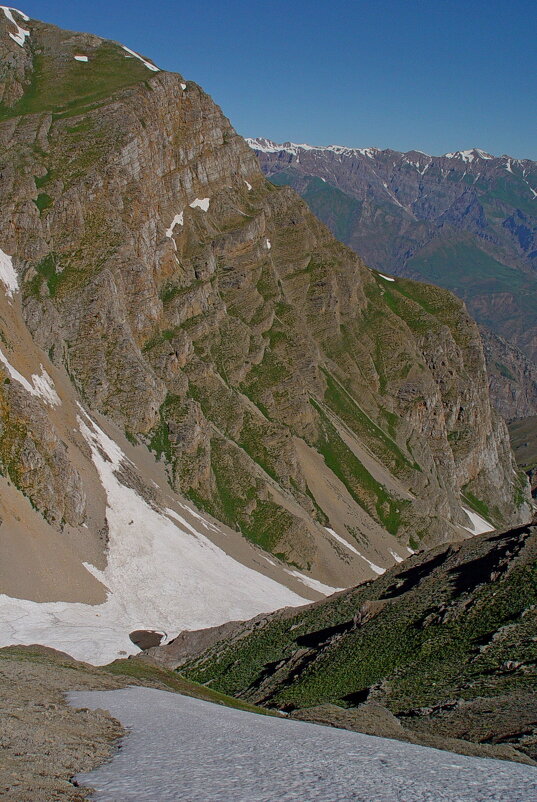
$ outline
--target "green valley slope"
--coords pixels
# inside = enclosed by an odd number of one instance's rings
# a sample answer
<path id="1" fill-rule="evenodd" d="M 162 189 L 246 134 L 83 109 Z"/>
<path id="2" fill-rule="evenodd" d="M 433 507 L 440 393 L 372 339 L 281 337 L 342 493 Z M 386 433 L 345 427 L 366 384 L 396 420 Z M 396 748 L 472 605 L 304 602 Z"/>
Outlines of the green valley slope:
<path id="1" fill-rule="evenodd" d="M 188 676 L 244 700 L 287 711 L 299 717 L 401 738 L 425 738 L 426 743 L 441 745 L 441 739 L 460 739 L 483 745 L 505 744 L 537 760 L 537 666 L 535 644 L 537 637 L 537 525 L 497 534 L 479 536 L 460 545 L 419 554 L 379 579 L 299 610 L 287 610 L 243 624 L 235 633 L 180 670 Z"/>

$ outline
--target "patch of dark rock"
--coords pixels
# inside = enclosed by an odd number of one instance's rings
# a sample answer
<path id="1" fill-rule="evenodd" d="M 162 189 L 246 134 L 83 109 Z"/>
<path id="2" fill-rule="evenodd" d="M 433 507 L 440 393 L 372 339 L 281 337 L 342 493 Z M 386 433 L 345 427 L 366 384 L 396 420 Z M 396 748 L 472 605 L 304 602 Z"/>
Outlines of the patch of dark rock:
<path id="1" fill-rule="evenodd" d="M 449 700 L 441 704 L 428 707 L 412 709 L 405 711 L 401 711 L 396 714 L 398 719 L 427 718 L 435 717 L 454 710 L 460 706 L 460 702 L 457 700 Z"/>
<path id="2" fill-rule="evenodd" d="M 455 592 L 459 594 L 471 592 L 479 585 L 493 581 L 498 578 L 506 569 L 510 561 L 519 553 L 523 546 L 525 538 L 520 536 L 520 530 L 515 530 L 508 535 L 502 535 L 504 543 L 482 556 L 471 561 L 466 562 L 454 568 L 449 572 L 453 579 Z M 526 529 L 527 535 L 530 532 Z"/>
<path id="3" fill-rule="evenodd" d="M 531 726 L 521 730 L 481 740 L 480 743 L 493 744 L 511 743 L 511 744 L 523 742 L 526 737 L 535 735 L 535 727 L 537 727 L 537 720 L 533 727 Z"/>
<path id="4" fill-rule="evenodd" d="M 368 699 L 370 691 L 370 687 L 368 687 L 341 697 L 342 701 L 352 706 L 355 706 L 366 703 Z"/>
<path id="5" fill-rule="evenodd" d="M 497 631 L 497 630 L 488 632 L 483 635 L 473 639 L 472 644 L 478 647 L 488 645 L 492 640 Z"/>
<path id="6" fill-rule="evenodd" d="M 386 599 L 395 598 L 407 592 L 416 586 L 436 568 L 444 563 L 450 553 L 450 548 L 435 557 L 403 572 L 398 575 L 396 582 L 389 586 L 380 597 L 380 599 Z"/>
<path id="7" fill-rule="evenodd" d="M 317 648 L 328 641 L 335 636 L 346 633 L 352 630 L 355 626 L 354 619 L 343 623 L 305 634 L 297 637 L 295 641 L 298 645 L 307 648 Z"/>
<path id="8" fill-rule="evenodd" d="M 164 636 L 163 634 L 155 631 L 143 630 L 137 630 L 130 633 L 129 637 L 131 641 L 143 651 L 159 646 Z"/>

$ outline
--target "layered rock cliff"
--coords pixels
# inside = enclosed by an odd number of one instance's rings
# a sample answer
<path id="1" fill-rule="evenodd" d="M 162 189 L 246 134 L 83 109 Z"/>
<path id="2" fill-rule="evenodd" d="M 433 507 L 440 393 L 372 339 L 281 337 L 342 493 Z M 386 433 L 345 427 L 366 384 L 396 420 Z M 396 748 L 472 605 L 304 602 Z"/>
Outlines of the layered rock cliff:
<path id="1" fill-rule="evenodd" d="M 504 359 L 492 358 L 488 363 L 491 374 L 491 396 L 498 411 L 509 418 L 529 416 L 528 401 L 533 405 L 534 389 L 526 371 L 515 368 L 510 379 L 505 372 L 511 369 L 504 365 L 503 378 L 496 363 L 529 361 L 529 370 L 535 372 L 537 334 L 535 269 L 537 257 L 537 164 L 529 159 L 521 160 L 506 156 L 494 157 L 478 149 L 454 152 L 437 157 L 414 151 L 406 153 L 375 148 L 317 147 L 287 143 L 280 145 L 265 139 L 248 140 L 258 155 L 263 171 L 275 184 L 292 186 L 305 198 L 313 211 L 343 243 L 347 243 L 375 269 L 432 282 L 448 288 L 465 300 L 473 317 L 489 332 L 490 345 L 497 353 L 500 343 L 492 344 L 494 333 L 509 342 L 509 354 L 504 348 Z"/>
<path id="2" fill-rule="evenodd" d="M 102 452 L 123 481 L 154 504 L 143 465 L 149 465 L 147 448 L 165 467 L 171 487 L 203 511 L 286 563 L 339 587 L 380 572 L 413 548 L 475 534 L 477 512 L 494 526 L 527 519 L 527 486 L 515 471 L 504 423 L 491 411 L 480 334 L 461 303 L 445 290 L 377 274 L 334 238 L 291 189 L 274 187 L 261 174 L 254 154 L 203 90 L 115 43 L 26 20 L 14 11 L 0 15 L 1 96 L 0 149 L 1 192 L 0 231 L 5 287 L 11 263 L 21 291 L 3 299 L 3 361 L 34 379 L 42 369 L 64 382 L 73 412 L 78 401 L 133 444 L 132 468 L 125 467 L 108 441 L 84 419 L 77 426 L 103 476 Z M 68 524 L 84 538 L 106 543 L 107 519 L 90 513 L 94 495 L 60 407 L 25 388 L 7 369 L 1 389 L 1 470 L 57 532 Z M 23 372 L 25 345 L 33 360 Z"/>

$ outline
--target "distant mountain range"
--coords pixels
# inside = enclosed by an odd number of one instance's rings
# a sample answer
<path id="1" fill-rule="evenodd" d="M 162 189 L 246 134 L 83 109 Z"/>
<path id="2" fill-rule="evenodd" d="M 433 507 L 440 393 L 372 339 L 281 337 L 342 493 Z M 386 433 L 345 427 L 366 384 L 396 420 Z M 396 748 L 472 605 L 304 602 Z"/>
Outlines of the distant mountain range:
<path id="1" fill-rule="evenodd" d="M 508 419 L 537 413 L 537 230 L 537 162 L 504 156 L 495 157 L 479 149 L 452 152 L 436 158 L 416 150 L 405 153 L 374 148 L 320 147 L 290 143 L 278 144 L 262 138 L 246 140 L 257 153 L 264 173 L 275 184 L 292 186 L 308 203 L 312 210 L 340 240 L 354 249 L 370 267 L 389 273 L 424 280 L 449 288 L 466 302 L 469 311 L 485 330 L 493 392 L 497 407 Z M 489 331 L 503 339 L 490 338 Z M 514 355 L 513 346 L 523 353 Z"/>

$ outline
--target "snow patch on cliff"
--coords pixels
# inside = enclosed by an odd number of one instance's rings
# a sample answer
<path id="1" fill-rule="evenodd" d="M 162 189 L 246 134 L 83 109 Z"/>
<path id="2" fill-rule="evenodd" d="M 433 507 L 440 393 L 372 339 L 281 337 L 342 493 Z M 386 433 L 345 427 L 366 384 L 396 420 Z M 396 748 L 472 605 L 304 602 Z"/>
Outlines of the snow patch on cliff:
<path id="1" fill-rule="evenodd" d="M 392 277 L 387 276 L 381 273 L 378 273 L 377 275 L 387 281 L 391 282 L 395 282 L 395 279 Z"/>
<path id="2" fill-rule="evenodd" d="M 17 13 L 24 21 L 28 22 L 30 19 L 26 14 L 16 8 L 4 6 L 0 6 L 8 20 L 16 27 L 17 31 L 14 35 L 10 31 L 9 35 L 14 41 L 22 47 L 24 46 L 26 38 L 30 36 L 30 32 L 19 25 L 13 16 L 13 12 Z"/>
<path id="3" fill-rule="evenodd" d="M 210 202 L 210 198 L 206 198 L 202 199 L 197 198 L 189 204 L 191 208 L 199 208 L 205 212 L 207 212 L 209 208 Z"/>
<path id="4" fill-rule="evenodd" d="M 145 59 L 140 55 L 134 51 L 127 47 L 122 45 L 122 47 L 127 53 L 141 61 L 146 67 L 152 71 L 156 72 L 160 72 L 160 69 Z"/>
<path id="5" fill-rule="evenodd" d="M 184 212 L 182 211 L 181 213 L 175 216 L 170 226 L 166 231 L 166 237 L 172 239 L 174 247 L 177 251 L 177 246 L 173 240 L 173 236 L 174 230 L 177 225 L 184 226 Z"/>
<path id="6" fill-rule="evenodd" d="M 347 548 L 358 556 L 368 564 L 373 571 L 376 575 L 381 575 L 385 573 L 386 569 L 381 567 L 377 565 L 371 561 L 361 553 L 353 546 L 347 542 L 344 538 L 339 535 L 331 528 L 325 527 L 327 532 L 329 532 L 333 537 Z"/>
<path id="7" fill-rule="evenodd" d="M 53 381 L 41 364 L 41 375 L 33 374 L 30 382 L 11 365 L 4 353 L 0 349 L 0 361 L 4 366 L 12 379 L 18 383 L 31 395 L 42 398 L 45 402 L 52 406 L 57 406 L 61 404 L 60 399 L 55 390 Z"/>
<path id="8" fill-rule="evenodd" d="M 493 526 L 487 521 L 476 513 L 463 506 L 462 508 L 470 520 L 471 524 L 471 528 L 467 527 L 462 527 L 474 535 L 485 534 L 483 533 L 494 531 L 495 527 Z"/>
<path id="9" fill-rule="evenodd" d="M 7 296 L 12 299 L 14 292 L 18 291 L 19 287 L 17 274 L 13 268 L 12 257 L 7 254 L 0 249 L 0 279 L 5 286 Z"/>

